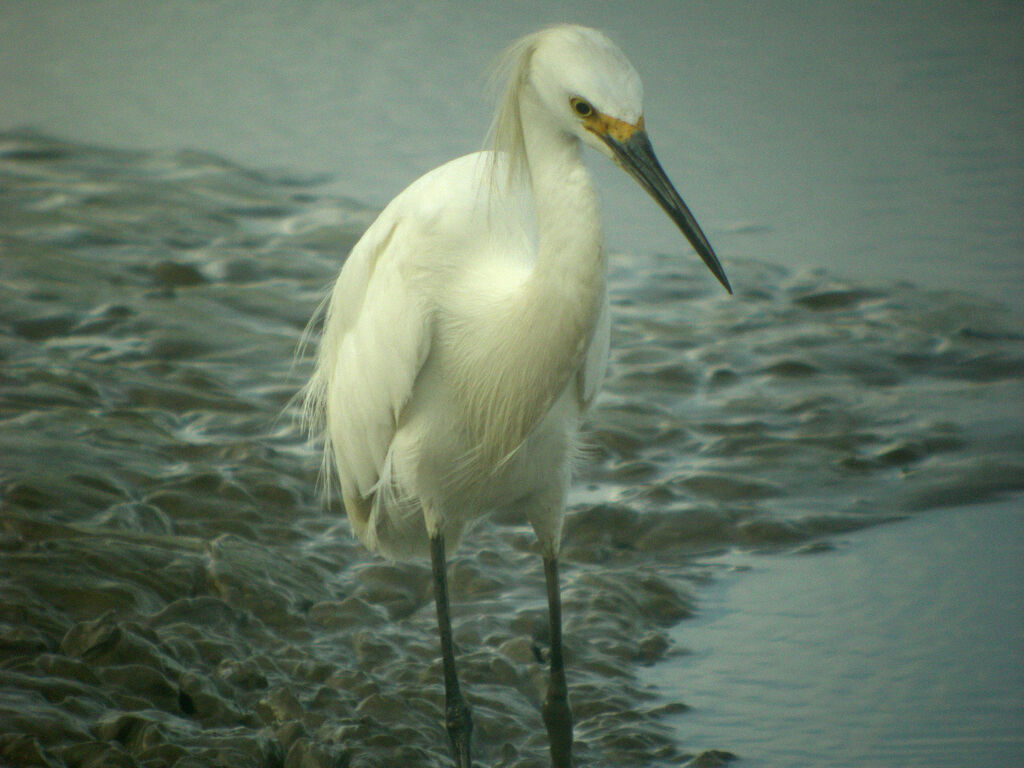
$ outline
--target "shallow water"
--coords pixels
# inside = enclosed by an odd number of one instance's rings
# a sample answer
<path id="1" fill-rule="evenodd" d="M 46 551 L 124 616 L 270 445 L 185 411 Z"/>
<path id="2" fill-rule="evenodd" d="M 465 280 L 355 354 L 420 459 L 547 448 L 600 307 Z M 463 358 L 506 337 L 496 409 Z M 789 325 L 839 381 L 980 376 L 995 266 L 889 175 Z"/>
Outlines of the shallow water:
<path id="1" fill-rule="evenodd" d="M 362 552 L 337 514 L 325 514 L 315 494 L 316 457 L 292 427 L 288 405 L 309 365 L 292 359 L 300 333 L 346 250 L 373 216 L 300 177 L 256 172 L 207 154 L 111 150 L 10 131 L 0 136 L 0 549 L 0 760 L 13 765 L 244 766 L 447 764 L 433 609 L 426 567 L 389 565 Z M 898 285 L 857 284 L 734 258 L 727 267 L 738 295 L 724 297 L 695 260 L 640 254 L 614 258 L 615 349 L 573 497 L 563 564 L 566 633 L 580 765 L 677 766 L 699 749 L 738 750 L 725 732 L 713 743 L 691 744 L 679 728 L 689 702 L 657 675 L 680 662 L 677 631 L 694 612 L 717 559 L 729 551 L 788 552 L 826 549 L 830 536 L 953 505 L 987 503 L 1024 488 L 1024 445 L 1019 415 L 1024 387 L 1024 335 L 1006 307 L 966 295 Z M 513 516 L 484 522 L 471 536 L 452 569 L 455 631 L 483 765 L 540 766 L 547 763 L 539 706 L 544 680 L 545 611 L 541 568 L 528 527 Z"/>
<path id="2" fill-rule="evenodd" d="M 1024 562 L 1021 558 L 1021 497 L 999 503 L 942 510 L 833 540 L 835 547 L 813 554 L 766 555 L 735 550 L 705 561 L 715 578 L 701 593 L 701 617 L 675 627 L 671 637 L 691 652 L 678 663 L 651 673 L 663 690 L 677 692 L 693 709 L 675 717 L 681 737 L 696 746 L 727 741 L 749 766 L 826 765 L 838 768 L 885 765 L 958 768 L 967 765 L 1010 766 L 1024 762 L 1024 614 Z"/>
<path id="3" fill-rule="evenodd" d="M 956 288 L 1021 307 L 1024 278 L 1024 77 L 1024 5 L 1016 0 L 824 3 L 813 0 L 687 2 L 683 0 L 647 0 L 639 4 L 564 0 L 554 3 L 449 0 L 445 2 L 339 2 L 335 0 L 139 3 L 126 0 L 92 0 L 88 3 L 8 3 L 0 17 L 0 130 L 30 125 L 59 136 L 123 148 L 200 148 L 255 168 L 280 168 L 329 175 L 332 191 L 380 208 L 413 178 L 449 159 L 480 147 L 492 112 L 484 75 L 495 54 L 517 36 L 555 22 L 579 22 L 608 31 L 644 77 L 646 121 L 660 159 L 721 255 L 746 254 L 794 270 L 821 266 L 838 278 L 887 284 L 905 279 L 930 288 Z M 681 253 L 679 231 L 627 176 L 603 161 L 593 163 L 606 204 L 607 238 L 620 251 Z"/>

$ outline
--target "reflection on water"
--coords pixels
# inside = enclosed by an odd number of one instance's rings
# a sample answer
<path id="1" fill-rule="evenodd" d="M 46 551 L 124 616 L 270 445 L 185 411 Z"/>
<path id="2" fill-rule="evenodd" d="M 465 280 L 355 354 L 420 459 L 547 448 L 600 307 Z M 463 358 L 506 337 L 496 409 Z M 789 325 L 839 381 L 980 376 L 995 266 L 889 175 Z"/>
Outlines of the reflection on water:
<path id="1" fill-rule="evenodd" d="M 314 493 L 316 458 L 292 428 L 286 407 L 308 368 L 292 358 L 300 332 L 345 252 L 373 214 L 330 198 L 311 180 L 256 173 L 204 154 L 124 152 L 11 133 L 0 135 L 0 549 L 0 760 L 17 765 L 320 765 L 447 764 L 433 614 L 426 568 L 388 565 L 361 552 L 336 514 L 323 514 Z M 959 294 L 837 282 L 824 273 L 796 273 L 737 259 L 727 265 L 738 296 L 723 297 L 696 259 L 639 255 L 613 258 L 615 349 L 576 488 L 565 555 L 565 613 L 581 765 L 679 765 L 696 746 L 730 750 L 728 733 L 712 744 L 691 745 L 673 729 L 685 709 L 637 672 L 674 666 L 674 626 L 691 615 L 712 558 L 736 547 L 769 551 L 815 549 L 830 535 L 953 504 L 983 503 L 1024 486 L 1024 443 L 1018 418 L 1024 380 L 1024 338 L 1002 307 Z M 544 645 L 543 579 L 527 525 L 510 516 L 485 523 L 470 537 L 453 569 L 456 635 L 485 765 L 546 765 L 539 706 L 544 676 L 534 647 Z"/>

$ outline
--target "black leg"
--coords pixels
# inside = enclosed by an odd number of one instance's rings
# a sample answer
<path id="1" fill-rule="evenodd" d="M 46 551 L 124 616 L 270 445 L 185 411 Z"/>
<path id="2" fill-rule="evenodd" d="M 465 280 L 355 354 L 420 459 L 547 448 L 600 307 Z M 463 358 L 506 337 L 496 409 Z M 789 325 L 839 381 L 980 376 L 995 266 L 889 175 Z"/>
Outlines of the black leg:
<path id="1" fill-rule="evenodd" d="M 549 737 L 553 768 L 572 768 L 572 716 L 569 704 L 562 649 L 561 608 L 557 559 L 553 557 L 544 559 L 544 563 L 549 609 L 550 633 L 550 677 L 548 689 L 542 712 Z"/>
<path id="2" fill-rule="evenodd" d="M 435 598 L 442 653 L 445 689 L 445 722 L 457 768 L 471 768 L 470 746 L 472 723 L 470 711 L 461 694 L 456 670 L 450 616 L 446 572 L 446 562 L 443 536 L 439 534 L 431 539 L 431 552 Z"/>

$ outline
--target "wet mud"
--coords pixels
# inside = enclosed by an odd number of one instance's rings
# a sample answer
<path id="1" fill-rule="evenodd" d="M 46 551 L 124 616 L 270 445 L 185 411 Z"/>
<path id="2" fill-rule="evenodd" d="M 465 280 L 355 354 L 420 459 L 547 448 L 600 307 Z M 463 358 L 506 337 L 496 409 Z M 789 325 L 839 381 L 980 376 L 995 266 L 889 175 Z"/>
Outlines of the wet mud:
<path id="1" fill-rule="evenodd" d="M 0 143 L 0 766 L 286 766 L 445 766 L 449 763 L 434 612 L 427 564 L 390 564 L 361 550 L 335 504 L 328 510 L 316 492 L 318 458 L 296 429 L 289 404 L 309 368 L 294 355 L 302 329 L 372 212 L 323 192 L 321 180 L 260 173 L 200 153 L 129 152 L 72 144 L 28 133 L 7 133 Z M 696 259 L 674 255 L 623 255 L 613 259 L 614 345 L 609 377 L 590 423 L 572 503 L 563 560 L 565 640 L 580 766 L 724 765 L 730 745 L 697 756 L 664 721 L 687 710 L 637 674 L 687 653 L 667 632 L 698 610 L 701 586 L 710 576 L 701 558 L 733 547 L 792 552 L 827 547 L 829 536 L 944 506 L 992 499 L 1024 487 L 1024 441 L 1017 428 L 1024 377 L 1024 335 L 1008 308 L 954 293 L 839 283 L 820 273 L 791 274 L 751 258 L 728 259 L 736 298 L 721 296 Z M 480 764 L 532 768 L 549 764 L 540 708 L 545 682 L 546 614 L 541 563 L 528 525 L 511 513 L 486 520 L 468 536 L 452 566 L 453 621 L 465 691 L 473 711 Z"/>

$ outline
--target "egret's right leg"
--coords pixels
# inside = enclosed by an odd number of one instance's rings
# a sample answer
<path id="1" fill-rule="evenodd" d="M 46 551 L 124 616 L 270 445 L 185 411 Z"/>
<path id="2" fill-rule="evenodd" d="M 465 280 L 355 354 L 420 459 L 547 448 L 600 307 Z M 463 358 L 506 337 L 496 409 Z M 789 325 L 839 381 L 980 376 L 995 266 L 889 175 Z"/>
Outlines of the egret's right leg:
<path id="1" fill-rule="evenodd" d="M 445 722 L 457 768 L 471 768 L 470 745 L 472 726 L 470 710 L 461 694 L 456 669 L 448 597 L 444 536 L 439 532 L 430 536 L 434 591 L 441 645 L 445 688 Z"/>
<path id="2" fill-rule="evenodd" d="M 542 709 L 542 714 L 548 733 L 553 768 L 572 768 L 573 721 L 568 696 L 563 654 L 561 608 L 557 556 L 544 556 L 544 563 L 549 611 L 550 641 L 550 675 L 547 693 Z"/>

